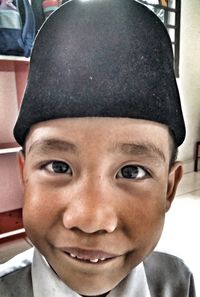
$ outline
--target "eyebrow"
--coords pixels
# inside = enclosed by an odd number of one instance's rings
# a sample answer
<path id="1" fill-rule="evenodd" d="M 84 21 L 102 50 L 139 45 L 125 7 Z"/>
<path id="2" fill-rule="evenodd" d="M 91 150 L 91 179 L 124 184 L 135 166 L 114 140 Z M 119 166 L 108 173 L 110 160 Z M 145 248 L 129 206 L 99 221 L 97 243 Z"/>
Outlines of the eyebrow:
<path id="1" fill-rule="evenodd" d="M 118 151 L 128 155 L 135 156 L 142 156 L 149 157 L 153 159 L 157 159 L 158 158 L 165 162 L 166 160 L 164 153 L 156 146 L 154 144 L 147 142 L 143 143 L 116 143 L 114 147 L 114 151 Z M 29 147 L 28 153 L 29 153 L 34 150 L 36 153 L 41 154 L 45 154 L 51 151 L 56 151 L 54 150 L 60 151 L 76 153 L 78 149 L 76 145 L 68 141 L 64 141 L 59 139 L 53 138 L 48 139 L 38 140 L 37 140 L 31 144 L 30 149 Z"/>
<path id="2" fill-rule="evenodd" d="M 116 150 L 126 154 L 137 156 L 146 156 L 151 158 L 156 159 L 159 157 L 162 161 L 166 162 L 166 159 L 164 153 L 158 147 L 151 143 L 147 142 L 143 143 L 122 143 L 116 144 L 115 148 Z"/>
<path id="3" fill-rule="evenodd" d="M 70 142 L 54 138 L 48 138 L 50 139 L 37 140 L 31 144 L 30 149 L 29 147 L 28 153 L 29 153 L 34 150 L 35 151 L 38 153 L 43 154 L 47 153 L 51 151 L 56 151 L 73 152 L 73 153 L 77 152 L 78 149 L 77 149 L 76 145 Z"/>

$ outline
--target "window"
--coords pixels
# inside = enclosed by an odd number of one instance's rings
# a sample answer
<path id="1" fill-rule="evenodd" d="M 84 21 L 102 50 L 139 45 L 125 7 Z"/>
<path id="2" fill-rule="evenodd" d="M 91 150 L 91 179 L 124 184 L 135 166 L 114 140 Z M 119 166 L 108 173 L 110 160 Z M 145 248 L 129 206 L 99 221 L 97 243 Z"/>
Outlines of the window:
<path id="1" fill-rule="evenodd" d="M 171 39 L 174 55 L 174 63 L 175 73 L 178 78 L 179 76 L 179 62 L 180 40 L 180 18 L 181 0 L 135 0 L 145 5 L 155 13 L 162 21 L 165 25 L 167 29 Z"/>

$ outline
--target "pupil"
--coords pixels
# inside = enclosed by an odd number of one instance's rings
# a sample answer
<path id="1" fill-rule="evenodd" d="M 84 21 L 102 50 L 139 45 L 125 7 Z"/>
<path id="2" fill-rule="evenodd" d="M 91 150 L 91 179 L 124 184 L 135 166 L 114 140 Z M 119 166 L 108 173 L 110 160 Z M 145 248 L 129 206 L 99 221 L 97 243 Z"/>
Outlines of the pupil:
<path id="1" fill-rule="evenodd" d="M 60 162 L 54 162 L 52 165 L 54 172 L 59 173 L 66 173 L 69 167 L 67 164 Z"/>
<path id="2" fill-rule="evenodd" d="M 135 166 L 124 166 L 126 167 L 122 168 L 122 173 L 123 177 L 128 178 L 133 178 L 137 177 L 138 173 L 138 168 Z"/>

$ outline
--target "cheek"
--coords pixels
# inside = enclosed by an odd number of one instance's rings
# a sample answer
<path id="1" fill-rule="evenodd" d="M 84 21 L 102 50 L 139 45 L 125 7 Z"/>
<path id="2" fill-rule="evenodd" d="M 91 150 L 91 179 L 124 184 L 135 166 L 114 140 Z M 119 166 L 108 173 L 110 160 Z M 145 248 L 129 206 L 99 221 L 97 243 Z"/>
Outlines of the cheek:
<path id="1" fill-rule="evenodd" d="M 131 251 L 128 255 L 126 262 L 127 267 L 131 269 L 135 266 L 141 262 L 153 251 L 157 244 L 160 238 L 163 229 L 165 214 L 160 204 L 152 204 L 150 201 L 145 203 L 138 203 L 137 206 L 133 206 L 131 211 L 129 211 L 129 215 L 126 216 L 126 226 L 128 227 L 126 230 L 126 236 L 129 240 L 129 243 L 131 247 Z"/>
<path id="2" fill-rule="evenodd" d="M 135 191 L 135 195 L 129 198 L 126 205 L 121 207 L 122 211 L 121 210 L 122 221 L 126 222 L 124 226 L 128 237 L 135 243 L 136 241 L 139 246 L 144 246 L 148 244 L 154 247 L 159 239 L 163 228 L 165 216 L 165 211 L 166 197 L 164 188 L 154 188 L 143 191 Z"/>
<path id="3" fill-rule="evenodd" d="M 45 238 L 46 235 L 51 228 L 51 227 L 57 219 L 58 216 L 57 211 L 56 200 L 56 196 L 53 191 L 49 191 L 47 187 L 39 183 L 35 183 L 27 182 L 24 189 L 24 196 L 23 217 L 24 225 L 28 236 L 32 239 L 33 243 L 36 240 L 40 240 L 40 238 Z"/>

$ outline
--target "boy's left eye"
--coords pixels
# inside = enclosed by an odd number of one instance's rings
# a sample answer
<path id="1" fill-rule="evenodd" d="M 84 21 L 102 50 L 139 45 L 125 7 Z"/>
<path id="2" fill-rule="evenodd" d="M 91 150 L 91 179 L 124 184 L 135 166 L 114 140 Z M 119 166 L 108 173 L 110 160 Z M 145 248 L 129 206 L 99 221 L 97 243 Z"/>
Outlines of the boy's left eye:
<path id="1" fill-rule="evenodd" d="M 145 178 L 148 174 L 148 172 L 146 170 L 139 166 L 133 165 L 126 165 L 119 170 L 117 174 L 117 178 L 135 179 L 140 179 Z"/>

